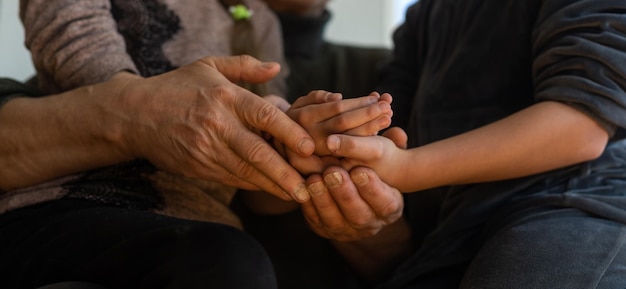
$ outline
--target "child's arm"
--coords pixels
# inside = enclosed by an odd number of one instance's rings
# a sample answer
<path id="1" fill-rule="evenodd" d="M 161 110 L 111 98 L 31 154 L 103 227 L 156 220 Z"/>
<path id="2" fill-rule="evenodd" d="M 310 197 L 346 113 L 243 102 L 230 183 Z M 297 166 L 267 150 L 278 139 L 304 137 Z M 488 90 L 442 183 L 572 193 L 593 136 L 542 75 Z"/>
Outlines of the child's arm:
<path id="1" fill-rule="evenodd" d="M 335 157 L 345 157 L 343 164 L 348 168 L 358 165 L 366 166 L 375 170 L 384 182 L 405 192 L 412 192 L 440 186 L 501 180 L 531 175 L 594 159 L 602 153 L 608 140 L 608 134 L 606 130 L 586 114 L 568 105 L 557 102 L 546 101 L 541 102 L 501 120 L 466 133 L 409 150 L 398 149 L 391 140 L 381 137 L 357 137 L 342 135 L 333 135 L 328 138 L 328 146 Z"/>

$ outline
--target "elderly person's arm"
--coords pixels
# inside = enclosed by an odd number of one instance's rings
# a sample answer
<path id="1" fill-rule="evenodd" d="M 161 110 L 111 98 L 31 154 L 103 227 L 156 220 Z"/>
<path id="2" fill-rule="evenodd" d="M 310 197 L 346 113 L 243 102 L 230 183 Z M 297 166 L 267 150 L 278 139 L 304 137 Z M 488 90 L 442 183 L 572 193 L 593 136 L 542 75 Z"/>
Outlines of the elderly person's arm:
<path id="1" fill-rule="evenodd" d="M 277 154 L 269 144 L 258 135 L 257 131 L 263 131 L 277 139 L 294 151 L 306 155 L 313 153 L 314 145 L 310 136 L 277 107 L 257 96 L 233 84 L 238 81 L 263 82 L 275 76 L 280 68 L 276 63 L 262 63 L 250 57 L 231 57 L 227 58 L 206 58 L 171 72 L 147 79 L 128 74 L 121 74 L 104 83 L 81 88 L 57 95 L 35 99 L 15 98 L 8 101 L 0 110 L 0 164 L 0 189 L 7 190 L 33 185 L 66 175 L 138 158 L 147 159 L 161 169 L 186 176 L 217 181 L 225 184 L 247 189 L 262 189 L 284 199 L 306 201 L 309 197 L 303 178 Z"/>

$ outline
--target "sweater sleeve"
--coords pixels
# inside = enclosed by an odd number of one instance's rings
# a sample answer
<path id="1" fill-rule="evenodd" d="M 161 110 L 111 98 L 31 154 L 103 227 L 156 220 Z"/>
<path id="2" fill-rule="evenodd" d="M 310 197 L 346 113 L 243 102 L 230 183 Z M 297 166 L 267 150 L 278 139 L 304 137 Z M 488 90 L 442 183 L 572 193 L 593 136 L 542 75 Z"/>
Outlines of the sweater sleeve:
<path id="1" fill-rule="evenodd" d="M 543 2 L 533 33 L 533 51 L 534 55 L 533 72 L 537 101 L 552 100 L 567 103 L 588 114 L 602 125 L 614 136 L 622 136 L 626 122 L 626 5 L 624 1 L 600 0 L 552 0 Z"/>
<path id="2" fill-rule="evenodd" d="M 136 72 L 135 64 L 127 53 L 123 37 L 117 32 L 116 23 L 111 13 L 111 5 L 109 0 L 85 0 L 81 1 L 65 0 L 21 0 L 20 9 L 20 16 L 25 29 L 25 44 L 31 53 L 33 62 L 37 72 L 39 85 L 45 93 L 52 93 L 67 90 L 81 86 L 105 81 L 118 72 L 123 71 Z"/>
<path id="3" fill-rule="evenodd" d="M 429 5 L 430 1 L 419 1 L 407 9 L 405 22 L 395 31 L 393 36 L 394 44 L 392 59 L 382 70 L 379 83 L 376 90 L 382 93 L 389 92 L 393 97 L 392 107 L 394 112 L 392 126 L 398 126 L 403 128 L 407 128 L 409 122 L 412 105 L 416 92 L 420 73 L 419 68 L 425 52 L 424 43 L 420 43 L 418 39 L 424 39 L 427 32 L 424 22 L 427 17 L 425 13 L 428 9 L 423 5 Z"/>

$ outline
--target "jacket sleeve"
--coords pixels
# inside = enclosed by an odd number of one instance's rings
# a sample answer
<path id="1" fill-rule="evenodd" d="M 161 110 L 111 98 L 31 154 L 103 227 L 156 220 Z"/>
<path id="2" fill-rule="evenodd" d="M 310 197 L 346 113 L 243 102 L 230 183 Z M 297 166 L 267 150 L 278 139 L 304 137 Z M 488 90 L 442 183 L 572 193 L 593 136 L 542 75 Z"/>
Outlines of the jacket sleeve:
<path id="1" fill-rule="evenodd" d="M 422 8 L 424 1 L 419 1 L 407 9 L 405 21 L 394 33 L 393 37 L 394 43 L 394 47 L 391 61 L 383 68 L 377 90 L 382 93 L 389 92 L 393 97 L 392 107 L 394 112 L 392 126 L 407 127 L 417 88 L 417 84 L 419 79 L 422 55 L 424 52 L 424 47 L 423 43 L 419 43 L 419 39 L 423 39 L 426 32 L 426 28 L 422 21 L 428 17 L 425 14 L 426 9 Z"/>
<path id="2" fill-rule="evenodd" d="M 533 72 L 535 87 L 536 101 L 551 100 L 567 103 L 588 114 L 602 125 L 615 137 L 622 137 L 626 122 L 626 2 L 606 0 L 551 0 L 543 2 L 534 29 L 532 42 L 534 55 Z"/>
<path id="3" fill-rule="evenodd" d="M 136 72 L 135 64 L 127 53 L 123 37 L 118 33 L 116 23 L 111 13 L 111 5 L 109 0 L 85 0 L 81 1 L 65 0 L 21 0 L 20 7 L 20 16 L 25 29 L 25 44 L 31 53 L 33 62 L 38 74 L 38 81 L 41 88 L 48 93 L 63 91 L 81 86 L 100 82 L 108 79 L 116 73 L 122 71 Z"/>

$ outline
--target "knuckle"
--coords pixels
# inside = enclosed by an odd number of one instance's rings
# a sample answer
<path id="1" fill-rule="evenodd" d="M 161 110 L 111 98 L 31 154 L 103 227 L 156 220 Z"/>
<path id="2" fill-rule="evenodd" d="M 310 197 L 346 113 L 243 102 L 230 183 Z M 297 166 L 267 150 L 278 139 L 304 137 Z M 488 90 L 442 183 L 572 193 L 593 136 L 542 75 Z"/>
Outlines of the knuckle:
<path id="1" fill-rule="evenodd" d="M 251 166 L 243 160 L 238 160 L 236 166 L 236 174 L 239 178 L 246 179 L 253 179 L 255 176 L 256 170 Z"/>
<path id="2" fill-rule="evenodd" d="M 277 119 L 279 110 L 275 107 L 269 104 L 265 103 L 259 106 L 255 111 L 254 117 L 257 124 L 260 128 L 266 128 L 271 126 Z"/>
<path id="3" fill-rule="evenodd" d="M 309 225 L 310 226 L 318 228 L 322 226 L 321 220 L 317 214 L 310 213 L 306 213 L 305 211 L 304 217 Z"/>
<path id="4" fill-rule="evenodd" d="M 291 118 L 299 124 L 304 125 L 311 123 L 308 121 L 310 118 L 310 114 L 302 110 L 297 113 L 292 114 L 291 117 Z"/>
<path id="5" fill-rule="evenodd" d="M 344 115 L 340 115 L 336 117 L 335 117 L 333 121 L 334 121 L 334 125 L 337 129 L 337 132 L 340 132 L 349 129 L 351 125 L 350 120 Z"/>
<path id="6" fill-rule="evenodd" d="M 361 231 L 360 237 L 362 238 L 366 238 L 374 236 L 383 228 L 380 227 L 376 227 L 378 228 L 369 228 L 371 229 Z"/>
<path id="7" fill-rule="evenodd" d="M 401 211 L 402 207 L 400 203 L 394 199 L 393 199 L 383 203 L 378 207 L 377 212 L 382 215 L 389 215 L 394 214 Z"/>
<path id="8" fill-rule="evenodd" d="M 333 104 L 328 107 L 329 112 L 333 115 L 338 115 L 345 111 L 346 110 L 345 106 L 346 106 L 345 102 L 340 101 L 338 102 L 331 103 Z"/>
<path id="9" fill-rule="evenodd" d="M 340 221 L 332 221 L 326 223 L 326 227 L 329 232 L 333 234 L 340 234 L 349 230 L 349 226 L 344 222 Z"/>
<path id="10" fill-rule="evenodd" d="M 372 226 L 372 222 L 370 216 L 363 215 L 359 215 L 350 219 L 350 225 L 354 228 L 361 230 L 369 228 Z"/>
<path id="11" fill-rule="evenodd" d="M 248 145 L 246 150 L 247 158 L 252 166 L 257 167 L 260 165 L 271 163 L 273 154 L 268 147 L 264 142 L 256 142 L 256 143 Z"/>

